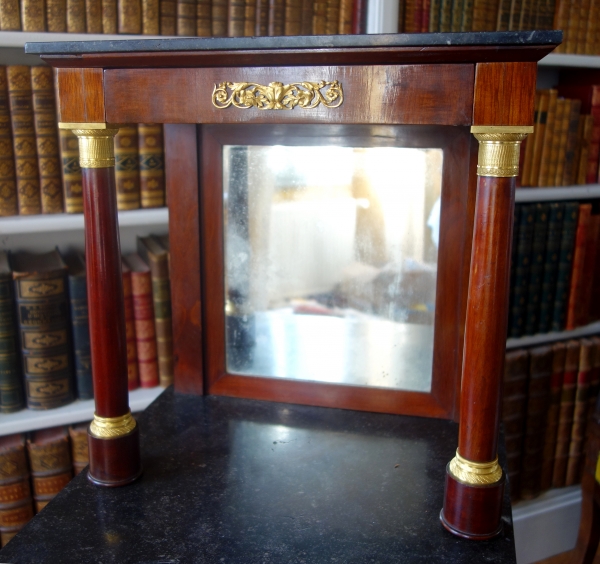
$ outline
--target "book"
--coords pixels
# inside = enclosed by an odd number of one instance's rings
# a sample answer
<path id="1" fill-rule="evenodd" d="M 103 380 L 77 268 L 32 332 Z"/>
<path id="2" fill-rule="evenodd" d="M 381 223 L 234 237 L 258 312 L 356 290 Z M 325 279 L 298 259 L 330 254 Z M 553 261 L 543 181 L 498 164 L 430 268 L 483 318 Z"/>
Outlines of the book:
<path id="1" fill-rule="evenodd" d="M 353 4 L 352 27 L 352 34 L 365 34 L 367 29 L 367 8 L 368 4 L 366 0 L 354 0 Z M 400 32 L 403 28 L 403 9 L 404 5 L 400 1 L 399 12 L 399 24 L 398 31 Z"/>
<path id="2" fill-rule="evenodd" d="M 546 128 L 547 119 L 551 90 L 543 90 L 539 92 L 539 107 L 536 118 L 535 129 L 534 127 L 535 136 L 533 140 L 533 151 L 530 177 L 528 180 L 528 185 L 537 186 L 540 174 L 542 153 Z"/>
<path id="3" fill-rule="evenodd" d="M 211 15 L 212 13 L 212 36 L 216 37 L 227 36 L 227 17 L 228 9 L 226 0 L 212 0 Z M 161 1 L 161 9 L 162 11 L 163 1 Z M 162 32 L 162 21 L 161 19 L 161 34 Z M 281 35 L 282 33 L 277 34 Z"/>
<path id="4" fill-rule="evenodd" d="M 71 130 L 59 129 L 59 142 L 62 170 L 63 192 L 65 211 L 68 213 L 83 213 L 83 197 L 82 174 L 81 168 L 79 162 L 79 151 L 78 140 Z"/>
<path id="5" fill-rule="evenodd" d="M 284 31 L 285 36 L 293 35 L 300 35 L 302 16 L 302 0 L 285 0 Z M 325 14 L 325 33 L 327 33 L 327 7 L 326 7 Z M 240 0 L 229 0 L 231 1 L 238 1 Z M 326 6 L 327 6 L 328 2 L 326 2 Z M 230 14 L 231 12 L 231 6 L 230 8 Z"/>
<path id="6" fill-rule="evenodd" d="M 159 384 L 155 318 L 154 313 L 151 276 L 149 266 L 135 253 L 125 255 L 124 259 L 131 271 L 132 291 L 136 338 L 139 378 L 141 387 L 153 387 Z"/>
<path id="7" fill-rule="evenodd" d="M 24 252 L 11 254 L 10 259 L 13 275 L 17 308 L 17 319 L 27 406 L 31 409 L 47 409 L 67 404 L 74 400 L 70 334 L 70 325 L 67 292 L 67 269 L 58 251 L 37 254 Z"/>
<path id="8" fill-rule="evenodd" d="M 586 184 L 586 178 L 588 170 L 589 155 L 594 126 L 594 120 L 593 115 L 589 114 L 581 116 L 584 121 L 580 141 L 579 152 L 576 158 L 576 167 L 575 184 L 580 185 Z"/>
<path id="9" fill-rule="evenodd" d="M 541 493 L 541 479 L 543 460 L 545 432 L 550 398 L 550 383 L 553 371 L 553 351 L 552 346 L 545 345 L 533 348 L 529 351 L 530 359 L 525 435 L 523 445 L 523 456 L 521 470 L 521 498 L 530 499 Z"/>
<path id="10" fill-rule="evenodd" d="M 0 31 L 21 31 L 21 22 L 19 0 L 0 0 Z"/>
<path id="11" fill-rule="evenodd" d="M 63 193 L 59 150 L 56 107 L 52 69 L 46 66 L 32 66 L 31 71 L 31 77 L 34 120 L 39 174 L 42 214 L 63 213 Z"/>
<path id="12" fill-rule="evenodd" d="M 119 211 L 125 210 L 138 209 L 140 206 L 140 185 L 139 166 L 138 133 L 137 125 L 132 124 L 121 126 L 115 138 L 115 178 L 117 194 L 117 206 Z"/>
<path id="13" fill-rule="evenodd" d="M 583 443 L 587 421 L 589 401 L 589 390 L 591 381 L 593 354 L 593 342 L 589 339 L 582 339 L 580 346 L 580 353 L 575 395 L 575 400 L 573 414 L 573 422 L 571 430 L 570 442 L 565 483 L 566 486 L 573 485 L 580 481 L 581 473 Z"/>
<path id="14" fill-rule="evenodd" d="M 3 548 L 34 515 L 30 484 L 30 478 L 25 447 L 25 437 L 21 433 L 0 437 L 0 540 Z"/>
<path id="15" fill-rule="evenodd" d="M 14 160 L 13 141 L 12 137 L 10 107 L 9 102 L 7 72 L 5 66 L 0 66 L 0 216 L 12 216 L 18 214 L 17 193 L 17 189 Z"/>
<path id="16" fill-rule="evenodd" d="M 141 0 L 120 0 L 118 3 L 118 32 L 121 34 L 141 34 L 142 30 L 142 4 Z M 121 128 L 117 136 L 122 132 Z"/>
<path id="17" fill-rule="evenodd" d="M 256 21 L 256 16 L 257 4 L 256 0 L 245 0 L 244 23 L 244 36 L 252 37 L 255 33 Z"/>
<path id="18" fill-rule="evenodd" d="M 19 214 L 23 215 L 40 214 L 41 210 L 40 190 L 33 110 L 30 67 L 18 65 L 7 66 L 7 71 L 10 107 L 17 185 L 17 194 Z"/>
<path id="19" fill-rule="evenodd" d="M 589 229 L 591 214 L 591 204 L 579 204 L 579 211 L 573 256 L 569 293 L 566 318 L 566 330 L 573 330 L 576 326 L 577 305 L 582 296 L 583 278 L 583 274 Z"/>
<path id="20" fill-rule="evenodd" d="M 586 241 L 582 271 L 579 297 L 575 306 L 575 318 L 574 325 L 577 327 L 585 325 L 589 322 L 591 308 L 593 299 L 598 299 L 592 293 L 596 261 L 600 246 L 598 244 L 600 240 L 600 213 L 592 213 L 590 217 Z"/>
<path id="21" fill-rule="evenodd" d="M 122 275 L 126 337 L 127 362 L 128 372 L 128 388 L 130 391 L 138 388 L 140 384 L 137 356 L 137 343 L 135 327 L 135 322 L 132 285 L 131 272 L 126 262 L 122 260 Z"/>
<path id="22" fill-rule="evenodd" d="M 116 34 L 118 30 L 118 11 L 117 0 L 102 0 L 102 28 L 104 34 Z"/>
<path id="23" fill-rule="evenodd" d="M 452 24 L 452 0 L 440 0 L 439 25 L 439 32 L 450 32 Z"/>
<path id="24" fill-rule="evenodd" d="M 339 19 L 338 34 L 352 34 L 352 18 L 353 4 L 352 0 L 341 0 L 340 3 L 339 15 Z M 304 5 L 310 6 L 310 19 L 312 23 L 312 2 L 304 2 Z M 302 34 L 305 34 L 304 29 Z"/>
<path id="25" fill-rule="evenodd" d="M 69 433 L 71 449 L 71 456 L 73 467 L 73 474 L 76 475 L 80 473 L 89 463 L 88 431 L 89 423 L 83 423 L 81 424 L 73 425 L 69 426 Z"/>
<path id="26" fill-rule="evenodd" d="M 102 13 L 102 0 L 85 0 L 86 10 L 86 27 L 87 33 L 92 33 L 99 34 L 103 32 Z"/>
<path id="27" fill-rule="evenodd" d="M 157 0 L 142 0 L 141 6 L 142 20 L 142 34 L 147 35 L 160 35 L 160 2 Z"/>
<path id="28" fill-rule="evenodd" d="M 33 432 L 31 437 L 27 442 L 27 449 L 31 471 L 33 490 L 36 512 L 39 513 L 47 504 L 72 478 L 72 466 L 68 430 L 64 427 L 55 427 Z"/>
<path id="29" fill-rule="evenodd" d="M 340 0 L 327 0 L 326 15 L 326 34 L 333 35 L 338 33 L 339 23 L 339 12 Z M 421 21 L 419 18 L 418 23 L 418 32 L 422 31 L 421 30 Z M 286 12 L 286 21 L 287 19 L 287 10 Z M 286 0 L 287 3 L 291 0 Z M 287 26 L 287 20 L 286 23 Z"/>
<path id="30" fill-rule="evenodd" d="M 563 342 L 559 342 L 552 345 L 553 350 L 552 373 L 550 384 L 550 395 L 546 426 L 544 438 L 544 447 L 542 459 L 541 486 L 541 491 L 551 488 L 554 468 L 556 445 L 560 413 L 561 398 L 566 357 L 566 344 Z"/>
<path id="31" fill-rule="evenodd" d="M 557 98 L 556 110 L 554 127 L 550 139 L 550 145 L 547 153 L 548 157 L 544 164 L 544 166 L 547 162 L 547 176 L 545 176 L 543 186 L 554 186 L 556 174 L 558 166 L 559 152 L 559 148 L 561 141 L 563 124 L 566 128 L 565 114 L 568 110 L 567 100 L 563 98 Z"/>
<path id="32" fill-rule="evenodd" d="M 541 150 L 539 175 L 531 185 L 536 186 L 547 186 L 551 184 L 549 172 L 551 168 L 550 165 L 551 152 L 553 147 L 553 140 L 557 119 L 558 91 L 552 88 L 549 92 L 549 99 L 545 130 Z"/>
<path id="33" fill-rule="evenodd" d="M 200 37 L 210 37 L 212 34 L 212 24 L 211 20 L 212 16 L 212 4 L 210 0 L 198 0 L 196 6 L 196 35 Z M 268 10 L 265 14 L 265 28 L 267 23 L 266 18 L 268 15 Z M 266 36 L 266 28 L 264 33 L 261 34 Z M 266 3 L 266 0 L 262 1 Z"/>
<path id="34" fill-rule="evenodd" d="M 167 250 L 160 245 L 160 240 L 154 237 L 137 237 L 137 250 L 139 255 L 145 263 L 149 265 L 152 283 L 152 290 L 157 347 L 159 376 L 160 385 L 165 387 L 173 383 L 173 342 L 170 285 L 168 255 Z"/>
<path id="35" fill-rule="evenodd" d="M 474 0 L 464 0 L 464 8 L 461 29 L 462 32 L 468 32 L 473 30 L 473 16 Z"/>
<path id="36" fill-rule="evenodd" d="M 15 304 L 11 269 L 8 259 L 8 254 L 4 251 L 0 251 L 0 413 L 11 413 L 22 409 L 25 405 L 21 368 L 19 360 L 20 352 L 17 339 L 15 312 Z"/>
<path id="37" fill-rule="evenodd" d="M 176 36 L 176 17 L 177 11 L 176 4 L 176 0 L 160 0 L 160 34 L 167 36 Z M 213 35 L 226 35 L 226 33 L 214 33 L 214 27 L 213 29 Z M 213 25 L 215 22 L 215 14 L 213 10 Z M 213 9 L 217 1 L 213 0 Z M 225 14 L 223 14 L 223 18 L 225 18 Z"/>
<path id="38" fill-rule="evenodd" d="M 87 28 L 86 23 L 86 13 L 85 0 L 66 0 L 67 20 L 67 32 L 72 33 L 86 33 Z"/>
<path id="39" fill-rule="evenodd" d="M 326 35 L 326 24 L 327 2 L 326 0 L 315 0 L 313 7 L 313 18 L 312 35 Z M 277 3 L 281 0 L 269 0 L 277 6 Z M 277 16 L 277 12 L 275 12 L 275 16 Z M 271 35 L 277 35 L 275 33 Z"/>
<path id="40" fill-rule="evenodd" d="M 569 340 L 566 345 L 565 367 L 564 369 L 559 416 L 552 483 L 552 487 L 564 487 L 565 483 L 572 429 L 575 401 L 577 377 L 578 373 L 580 352 L 580 342 L 576 340 Z"/>
<path id="41" fill-rule="evenodd" d="M 165 205 L 165 186 L 164 163 L 163 128 L 162 124 L 138 124 L 138 131 L 139 166 L 141 207 L 146 208 L 160 207 Z"/>
<path id="42" fill-rule="evenodd" d="M 177 36 L 196 36 L 196 23 L 197 15 L 196 0 L 176 0 L 177 20 Z"/>
<path id="43" fill-rule="evenodd" d="M 464 5 L 464 0 L 455 0 L 452 5 L 451 27 L 450 31 L 455 32 L 459 32 L 461 31 L 463 15 Z"/>
<path id="44" fill-rule="evenodd" d="M 572 118 L 572 111 L 574 100 L 568 99 L 564 99 L 564 110 L 561 123 L 557 132 L 558 136 L 558 141 L 556 147 L 556 153 L 551 156 L 556 159 L 556 170 L 552 186 L 561 186 L 562 184 L 565 165 L 565 159 L 567 147 L 567 142 L 569 135 L 569 129 Z"/>
<path id="45" fill-rule="evenodd" d="M 575 157 L 578 134 L 578 129 L 581 105 L 581 100 L 573 99 L 570 104 L 570 112 L 566 140 L 566 145 L 564 157 L 564 166 L 562 180 L 559 185 L 567 186 L 574 184 L 574 173 Z"/>
<path id="46" fill-rule="evenodd" d="M 21 0 L 21 13 L 22 31 L 35 32 L 41 32 L 46 31 L 45 10 L 44 0 Z"/>
<path id="47" fill-rule="evenodd" d="M 86 267 L 83 254 L 75 251 L 63 254 L 63 260 L 67 266 L 68 272 L 68 287 L 73 349 L 73 359 L 76 395 L 78 399 L 85 400 L 94 398 L 92 375 L 90 337 L 89 324 Z"/>
<path id="48" fill-rule="evenodd" d="M 67 32 L 66 11 L 66 0 L 46 0 L 46 26 L 48 32 Z"/>

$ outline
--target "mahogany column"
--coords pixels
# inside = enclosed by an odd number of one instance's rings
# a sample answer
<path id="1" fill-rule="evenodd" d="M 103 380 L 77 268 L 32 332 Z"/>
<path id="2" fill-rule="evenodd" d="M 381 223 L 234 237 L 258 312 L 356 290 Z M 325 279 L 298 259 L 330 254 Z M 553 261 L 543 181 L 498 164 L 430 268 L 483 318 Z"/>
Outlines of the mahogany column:
<path id="1" fill-rule="evenodd" d="M 95 410 L 94 418 L 88 430 L 90 462 L 88 478 L 97 485 L 108 486 L 124 485 L 136 479 L 141 472 L 138 428 L 128 406 L 127 361 L 124 309 L 114 170 L 114 137 L 119 128 L 103 123 L 60 124 L 60 128 L 71 129 L 79 140 L 80 160 L 83 176 L 83 191 L 85 230 L 87 284 Z"/>
<path id="2" fill-rule="evenodd" d="M 459 442 L 455 458 L 447 465 L 444 506 L 440 515 L 443 526 L 458 536 L 473 539 L 488 539 L 502 532 L 501 511 L 505 477 L 498 463 L 497 452 L 502 379 L 506 338 L 511 247 L 514 206 L 515 178 L 518 174 L 519 150 L 520 143 L 534 128 L 526 126 L 473 126 L 471 130 L 479 141 L 478 180 L 467 306 L 461 391 Z"/>

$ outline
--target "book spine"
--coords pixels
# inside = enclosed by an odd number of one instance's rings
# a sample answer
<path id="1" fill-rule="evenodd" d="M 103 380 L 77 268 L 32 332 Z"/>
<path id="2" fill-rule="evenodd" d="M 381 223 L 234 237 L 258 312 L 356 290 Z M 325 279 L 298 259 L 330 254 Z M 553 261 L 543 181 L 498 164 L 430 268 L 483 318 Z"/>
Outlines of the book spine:
<path id="1" fill-rule="evenodd" d="M 82 275 L 73 276 L 69 275 L 68 279 L 72 330 L 73 350 L 77 395 L 78 399 L 86 400 L 94 398 L 92 378 L 88 307 L 86 277 Z"/>
<path id="2" fill-rule="evenodd" d="M 595 38 L 598 33 L 598 22 L 600 19 L 600 1 L 596 0 L 592 0 L 588 17 L 586 17 L 587 24 L 583 54 L 595 54 Z"/>
<path id="3" fill-rule="evenodd" d="M 511 0 L 500 0 L 497 17 L 496 27 L 497 31 L 508 31 L 510 18 L 510 14 Z"/>
<path id="4" fill-rule="evenodd" d="M 59 150 L 55 100 L 52 69 L 50 67 L 34 66 L 31 71 L 34 119 L 39 172 L 42 213 L 46 214 L 63 213 L 63 194 Z"/>
<path id="5" fill-rule="evenodd" d="M 579 205 L 573 202 L 565 203 L 565 207 L 557 271 L 556 286 L 552 316 L 552 331 L 562 331 L 565 327 L 570 285 L 570 281 L 574 251 L 574 247 L 578 221 L 579 211 Z"/>
<path id="6" fill-rule="evenodd" d="M 529 184 L 536 187 L 538 184 L 540 174 L 542 153 L 547 121 L 548 112 L 550 100 L 550 90 L 544 90 L 540 92 L 540 102 L 535 129 L 535 133 L 532 160 L 531 171 L 529 180 Z"/>
<path id="7" fill-rule="evenodd" d="M 5 413 L 15 412 L 25 407 L 25 402 L 23 390 L 23 381 L 20 368 L 15 315 L 15 306 L 12 279 L 8 278 L 0 278 L 0 412 Z"/>
<path id="8" fill-rule="evenodd" d="M 19 215 L 41 214 L 40 190 L 33 110 L 30 67 L 22 66 L 7 66 L 9 95 L 17 185 L 17 194 L 19 211 Z"/>
<path id="9" fill-rule="evenodd" d="M 177 18 L 177 36 L 196 36 L 196 0 L 176 0 Z"/>
<path id="10" fill-rule="evenodd" d="M 327 4 L 327 0 L 315 0 L 313 7 L 313 35 L 326 35 L 326 24 Z M 269 0 L 277 2 L 280 0 Z"/>
<path id="11" fill-rule="evenodd" d="M 352 20 L 353 0 L 340 0 L 339 21 L 338 29 L 340 34 L 350 34 L 352 30 Z M 304 2 L 304 5 L 311 5 L 311 21 L 312 19 L 312 3 Z"/>
<path id="12" fill-rule="evenodd" d="M 460 32 L 462 24 L 462 20 L 464 5 L 464 0 L 455 0 L 452 4 L 451 27 L 450 31 L 455 32 Z"/>
<path id="13" fill-rule="evenodd" d="M 422 4 L 421 13 L 422 15 L 421 32 L 428 32 L 429 28 L 430 8 L 431 0 L 423 0 Z M 455 0 L 458 1 L 460 0 Z"/>
<path id="14" fill-rule="evenodd" d="M 441 4 L 441 0 L 431 0 L 430 7 L 429 32 L 434 33 L 440 31 L 440 18 Z M 403 31 L 399 26 L 399 32 Z M 461 19 L 461 26 L 462 24 L 462 17 Z"/>
<path id="15" fill-rule="evenodd" d="M 74 476 L 78 474 L 89 464 L 89 453 L 87 431 L 87 426 L 69 426 L 69 433 L 71 445 L 71 456 L 73 467 Z"/>
<path id="16" fill-rule="evenodd" d="M 46 0 L 46 12 L 47 32 L 67 32 L 66 21 L 66 0 Z"/>
<path id="17" fill-rule="evenodd" d="M 368 4 L 367 0 L 354 0 L 353 4 L 352 25 L 352 34 L 366 34 L 367 14 L 367 8 Z M 398 32 L 403 31 L 403 14 L 404 6 L 403 2 L 399 2 L 398 19 L 399 26 L 398 27 Z"/>
<path id="18" fill-rule="evenodd" d="M 150 272 L 131 272 L 133 304 L 135 321 L 135 327 L 140 384 L 142 388 L 158 386 L 159 382 L 155 322 L 152 292 L 152 284 Z"/>
<path id="19" fill-rule="evenodd" d="M 576 7 L 572 7 L 569 9 L 568 20 L 568 25 L 564 30 L 563 42 L 565 46 L 565 53 L 576 53 L 577 41 L 579 29 L 580 15 L 580 11 Z"/>
<path id="20" fill-rule="evenodd" d="M 244 25 L 244 36 L 250 37 L 254 35 L 255 28 L 256 22 L 256 0 L 245 0 Z"/>
<path id="21" fill-rule="evenodd" d="M 78 140 L 71 130 L 59 129 L 60 150 L 62 165 L 62 174 L 64 195 L 65 209 L 66 213 L 83 213 L 82 178 L 82 172 L 79 163 L 79 155 Z"/>
<path id="22" fill-rule="evenodd" d="M 548 167 L 547 178 L 545 178 L 544 186 L 553 186 L 555 181 L 556 173 L 558 165 L 559 149 L 561 138 L 561 129 L 565 121 L 565 114 L 568 110 L 567 101 L 563 98 L 557 99 L 556 115 L 554 128 L 551 134 L 549 152 Z"/>
<path id="23" fill-rule="evenodd" d="M 198 0 L 196 7 L 196 35 L 200 37 L 210 37 L 212 34 L 212 24 L 211 20 L 212 4 L 210 0 Z M 261 34 L 266 36 L 266 33 Z"/>
<path id="24" fill-rule="evenodd" d="M 534 186 L 547 186 L 550 184 L 549 179 L 551 153 L 556 124 L 557 114 L 557 90 L 551 89 L 549 92 L 549 99 L 544 138 L 542 143 L 539 170 L 539 174 L 531 185 Z"/>
<path id="25" fill-rule="evenodd" d="M 35 32 L 46 31 L 45 13 L 44 0 L 21 0 L 21 12 L 22 30 L 25 31 Z"/>
<path id="26" fill-rule="evenodd" d="M 160 5 L 159 0 L 142 0 L 141 8 L 142 12 L 142 34 L 147 35 L 160 35 Z M 210 18 L 210 12 L 207 16 Z M 209 31 L 208 35 L 210 35 L 210 27 Z M 208 4 L 210 8 L 210 2 Z M 210 24 L 210 19 L 209 20 L 209 26 Z"/>
<path id="27" fill-rule="evenodd" d="M 21 27 L 20 8 L 18 0 L 0 0 L 0 31 L 20 31 Z"/>
<path id="28" fill-rule="evenodd" d="M 567 132 L 564 162 L 564 169 L 561 183 L 558 185 L 568 186 L 574 183 L 573 172 L 578 133 L 581 102 L 580 100 L 572 100 Z"/>
<path id="29" fill-rule="evenodd" d="M 67 20 L 67 32 L 72 33 L 86 33 L 87 28 L 86 21 L 86 11 L 85 0 L 66 0 Z"/>
<path id="30" fill-rule="evenodd" d="M 300 34 L 302 15 L 302 4 L 301 0 L 285 0 L 284 34 L 287 36 Z M 328 19 L 329 13 L 329 2 L 326 2 L 325 21 L 325 33 L 330 33 L 328 31 L 330 23 Z"/>
<path id="31" fill-rule="evenodd" d="M 594 121 L 592 115 L 586 115 L 584 118 L 583 135 L 582 133 L 581 145 L 577 165 L 576 184 L 581 185 L 586 184 L 586 177 L 588 169 L 590 146 L 593 133 Z"/>
<path id="32" fill-rule="evenodd" d="M 150 208 L 165 206 L 164 150 L 163 145 L 163 129 L 162 124 L 139 124 L 138 127 L 140 186 L 141 202 L 141 208 Z"/>
<path id="33" fill-rule="evenodd" d="M 124 305 L 125 317 L 126 339 L 128 377 L 128 389 L 133 390 L 139 388 L 139 375 L 137 355 L 137 345 L 134 310 L 133 300 L 131 272 L 127 269 L 123 269 L 122 275 L 123 283 Z"/>
<path id="34" fill-rule="evenodd" d="M 583 268 L 585 260 L 585 254 L 591 214 L 591 204 L 581 204 L 579 207 L 579 212 L 573 257 L 569 294 L 566 321 L 566 330 L 573 330 L 576 326 L 576 320 L 577 304 L 581 297 Z"/>
<path id="35" fill-rule="evenodd" d="M 555 296 L 559 261 L 562 230 L 565 211 L 565 204 L 553 203 L 549 205 L 549 213 L 548 230 L 544 262 L 540 308 L 538 332 L 543 333 L 550 331 L 552 319 L 552 310 Z"/>
<path id="36" fill-rule="evenodd" d="M 101 34 L 103 32 L 102 15 L 102 0 L 85 0 L 86 10 L 86 27 L 87 33 Z"/>
<path id="37" fill-rule="evenodd" d="M 69 314 L 66 291 L 66 274 L 53 273 L 51 278 L 33 276 L 15 279 L 15 290 L 17 306 L 17 314 L 27 405 L 31 409 L 49 409 L 70 403 L 74 398 L 72 383 L 71 350 L 69 334 Z"/>
<path id="38" fill-rule="evenodd" d="M 160 34 L 164 36 L 176 36 L 176 15 L 177 11 L 176 4 L 176 0 L 160 0 Z M 219 20 L 215 19 L 215 12 L 213 11 L 213 26 L 219 21 L 226 25 L 226 1 L 220 0 L 218 5 L 222 5 L 224 9 L 222 14 L 218 14 L 220 18 Z M 224 28 L 221 33 L 215 33 L 214 26 L 213 29 L 213 35 L 224 36 L 226 35 L 226 29 Z M 217 2 L 216 0 L 213 0 L 213 10 Z"/>
<path id="39" fill-rule="evenodd" d="M 102 0 L 102 29 L 104 34 L 116 34 L 118 31 L 118 11 L 117 0 Z"/>
<path id="40" fill-rule="evenodd" d="M 141 0 L 121 0 L 118 4 L 118 30 L 120 34 L 141 34 L 142 30 L 142 15 Z"/>
<path id="41" fill-rule="evenodd" d="M 125 210 L 138 209 L 140 206 L 140 186 L 139 165 L 137 125 L 122 125 L 115 137 L 115 175 L 117 195 L 117 206 L 120 211 Z"/>
<path id="42" fill-rule="evenodd" d="M 568 135 L 571 118 L 571 111 L 574 100 L 569 99 L 565 99 L 564 103 L 565 105 L 562 122 L 560 125 L 560 134 L 558 140 L 556 156 L 556 172 L 553 181 L 553 186 L 561 186 L 562 184 L 565 165 Z"/>
<path id="43" fill-rule="evenodd" d="M 568 26 L 568 22 L 570 2 L 569 0 L 556 0 L 556 7 L 554 16 L 553 29 L 562 30 L 563 32 L 563 41 L 553 52 L 563 53 L 565 52 L 564 33 Z"/>
<path id="44" fill-rule="evenodd" d="M 17 187 L 14 162 L 13 140 L 11 130 L 11 120 L 6 67 L 0 65 L 0 216 L 12 216 L 18 214 L 17 193 Z"/>
<path id="45" fill-rule="evenodd" d="M 589 321 L 592 302 L 596 297 L 592 295 L 595 268 L 597 255 L 600 251 L 600 247 L 598 243 L 600 232 L 600 214 L 591 214 L 586 240 L 586 244 L 583 267 L 581 277 L 580 293 L 575 308 L 575 326 L 581 326 L 586 325 Z"/>
<path id="46" fill-rule="evenodd" d="M 441 0 L 440 9 L 440 32 L 447 32 L 451 31 L 452 21 L 452 0 Z"/>
<path id="47" fill-rule="evenodd" d="M 212 0 L 212 36 L 216 37 L 227 36 L 227 18 L 228 8 L 226 0 Z M 161 18 L 161 32 L 164 36 L 162 20 Z M 161 1 L 161 9 L 162 11 L 163 1 Z M 281 33 L 277 34 L 281 36 Z"/>
<path id="48" fill-rule="evenodd" d="M 462 32 L 468 32 L 473 31 L 473 20 L 474 0 L 464 0 L 464 8 L 461 29 Z"/>
<path id="49" fill-rule="evenodd" d="M 417 15 L 418 7 L 419 0 L 406 0 L 405 4 L 404 15 L 404 33 L 416 33 L 420 32 L 420 19 L 421 18 L 417 19 Z"/>

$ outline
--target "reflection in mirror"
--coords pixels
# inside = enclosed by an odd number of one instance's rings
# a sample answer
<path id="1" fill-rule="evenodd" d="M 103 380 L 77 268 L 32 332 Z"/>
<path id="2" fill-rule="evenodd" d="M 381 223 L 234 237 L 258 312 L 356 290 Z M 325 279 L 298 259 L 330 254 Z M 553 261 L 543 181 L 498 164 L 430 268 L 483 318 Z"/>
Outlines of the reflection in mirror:
<path id="1" fill-rule="evenodd" d="M 225 297 L 227 368 L 228 373 L 429 392 L 431 387 L 442 164 L 442 149 L 266 146 L 224 146 Z"/>

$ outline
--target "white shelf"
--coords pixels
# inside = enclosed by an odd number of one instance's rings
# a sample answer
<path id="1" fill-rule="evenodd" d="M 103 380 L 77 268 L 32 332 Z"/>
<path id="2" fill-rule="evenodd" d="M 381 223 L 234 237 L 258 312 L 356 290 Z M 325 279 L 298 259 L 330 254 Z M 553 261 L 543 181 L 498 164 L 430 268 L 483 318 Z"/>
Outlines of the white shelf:
<path id="1" fill-rule="evenodd" d="M 592 55 L 557 54 L 551 53 L 539 61 L 538 65 L 542 66 L 580 68 L 600 68 L 600 56 Z"/>
<path id="2" fill-rule="evenodd" d="M 110 34 L 88 34 L 66 33 L 38 32 L 8 31 L 0 32 L 0 47 L 19 48 L 23 48 L 26 42 L 51 42 L 74 41 L 102 41 L 125 40 L 154 39 L 164 39 L 165 36 L 142 35 Z"/>
<path id="3" fill-rule="evenodd" d="M 582 185 L 555 187 L 535 188 L 537 187 L 517 188 L 515 195 L 515 203 L 531 202 L 554 201 L 577 200 L 593 198 L 600 198 L 600 184 L 589 184 L 587 185 Z"/>
<path id="4" fill-rule="evenodd" d="M 83 422 L 91 421 L 94 414 L 94 400 L 77 401 L 59 408 L 40 411 L 26 409 L 10 414 L 0 414 L 0 436 L 46 428 Z M 153 388 L 140 388 L 129 393 L 129 402 L 130 408 L 133 413 L 144 410 L 165 388 L 159 387 Z"/>
<path id="5" fill-rule="evenodd" d="M 507 350 L 538 345 L 553 342 L 579 338 L 593 335 L 600 334 L 600 320 L 588 325 L 567 331 L 553 332 L 517 338 L 511 338 L 507 339 L 506 348 Z"/>

